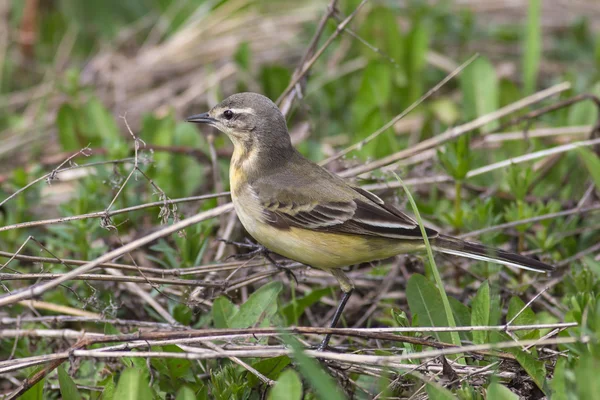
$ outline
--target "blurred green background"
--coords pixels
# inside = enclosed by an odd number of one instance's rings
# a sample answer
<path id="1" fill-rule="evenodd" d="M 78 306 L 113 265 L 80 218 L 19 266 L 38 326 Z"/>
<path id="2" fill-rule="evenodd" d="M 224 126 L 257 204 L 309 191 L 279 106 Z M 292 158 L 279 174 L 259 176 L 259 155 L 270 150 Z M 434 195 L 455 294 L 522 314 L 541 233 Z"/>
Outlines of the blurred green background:
<path id="1" fill-rule="evenodd" d="M 85 147 L 91 148 L 65 165 L 104 163 L 93 167 L 73 169 L 32 187 L 1 205 L 0 220 L 7 225 L 105 210 L 110 203 L 113 210 L 161 200 L 226 191 L 231 145 L 226 138 L 184 122 L 186 116 L 205 111 L 231 93 L 254 90 L 276 100 L 286 88 L 328 5 L 326 1 L 206 0 L 9 0 L 0 3 L 0 192 L 2 200 L 48 172 Z M 337 172 L 396 153 L 564 81 L 570 88 L 534 107 L 525 107 L 419 157 L 361 175 L 357 182 L 376 188 L 382 197 L 402 205 L 407 202 L 402 189 L 385 189 L 385 183 L 396 184 L 392 170 L 408 181 L 426 222 L 457 234 L 553 213 L 599 205 L 600 165 L 596 146 L 542 158 L 470 177 L 469 172 L 496 162 L 595 137 L 598 110 L 593 101 L 582 101 L 516 124 L 507 124 L 514 118 L 583 93 L 600 95 L 600 5 L 596 0 L 442 1 L 368 1 L 311 68 L 302 95 L 287 115 L 292 140 L 304 155 L 318 162 L 367 137 L 411 105 L 474 54 L 480 56 L 413 111 L 359 149 L 327 165 Z M 481 234 L 476 239 L 559 263 L 558 273 L 535 284 L 533 275 L 519 275 L 481 262 L 466 270 L 445 259 L 439 262 L 457 325 L 493 325 L 507 322 L 547 284 L 552 288 L 519 317 L 519 324 L 574 321 L 580 326 L 562 332 L 561 337 L 591 336 L 592 342 L 555 346 L 546 354 L 514 350 L 519 365 L 494 367 L 496 372 L 519 370 L 514 379 L 464 379 L 450 386 L 445 380 L 350 369 L 334 383 L 321 368 L 300 356 L 248 360 L 256 368 L 282 385 L 268 390 L 242 368 L 224 359 L 179 364 L 159 359 L 152 360 L 153 382 L 149 386 L 150 363 L 136 359 L 107 362 L 83 360 L 70 372 L 79 389 L 65 396 L 69 374 L 51 375 L 27 398 L 115 398 L 117 382 L 142 382 L 154 398 L 265 398 L 300 398 L 327 398 L 335 384 L 348 397 L 412 398 L 510 399 L 514 398 L 591 399 L 599 392 L 600 354 L 597 339 L 600 329 L 600 217 L 574 213 Z M 204 305 L 191 304 L 191 290 L 176 287 L 167 294 L 147 288 L 179 323 L 193 328 L 310 325 L 326 314 L 337 295 L 334 282 L 308 276 L 302 289 L 259 282 L 231 294 L 203 293 Z M 217 199 L 183 204 L 160 217 L 155 209 L 120 214 L 103 223 L 93 219 L 0 232 L 0 251 L 15 252 L 32 235 L 50 253 L 63 258 L 90 260 L 164 224 L 216 206 Z M 377 288 L 364 283 L 362 301 L 347 317 L 347 326 L 436 326 L 440 320 L 423 316 L 436 306 L 438 293 L 428 267 L 406 265 L 403 273 L 420 273 L 409 280 L 401 273 L 387 295 L 375 300 Z M 117 284 L 75 282 L 45 294 L 41 300 L 98 313 L 105 317 L 163 321 L 160 315 L 137 298 L 119 297 L 125 290 Z M 132 257 L 167 270 L 213 262 L 222 253 L 214 239 L 223 235 L 227 217 L 197 225 Z M 28 357 L 64 347 L 60 342 L 1 339 L 1 359 Z M 340 0 L 317 45 L 321 46 L 361 1 Z M 141 141 L 140 166 L 147 178 L 125 181 L 131 170 L 134 142 L 125 122 Z M 355 270 L 380 284 L 396 266 L 389 261 L 375 267 Z M 465 333 L 462 342 L 480 344 L 510 340 L 509 336 Z M 22 370 L 0 380 L 0 393 L 7 393 L 34 370 Z M 12 259 L 10 272 L 39 272 L 40 265 Z M 3 316 L 30 315 L 31 309 L 20 304 L 0 311 Z M 114 326 L 71 324 L 69 328 L 118 332 Z M 21 253 L 48 256 L 37 243 L 29 240 Z M 243 313 L 250 308 L 264 309 L 267 319 L 258 321 Z M 519 333 L 519 339 L 539 339 L 549 331 L 535 330 Z M 70 270 L 69 265 L 43 264 L 54 274 Z M 9 281 L 3 290 L 13 290 L 33 282 Z M 359 320 L 372 301 L 378 304 L 367 321 Z M 433 292 L 430 300 L 413 297 L 416 289 Z M 470 360 L 477 367 L 492 365 L 494 360 Z M 240 240 L 245 234 L 235 225 L 231 238 Z M 404 351 L 420 352 L 422 347 L 405 344 Z M 386 346 L 376 351 L 386 355 L 396 351 Z M 263 300 L 277 295 L 277 304 Z M 323 372 L 315 377 L 310 368 Z"/>

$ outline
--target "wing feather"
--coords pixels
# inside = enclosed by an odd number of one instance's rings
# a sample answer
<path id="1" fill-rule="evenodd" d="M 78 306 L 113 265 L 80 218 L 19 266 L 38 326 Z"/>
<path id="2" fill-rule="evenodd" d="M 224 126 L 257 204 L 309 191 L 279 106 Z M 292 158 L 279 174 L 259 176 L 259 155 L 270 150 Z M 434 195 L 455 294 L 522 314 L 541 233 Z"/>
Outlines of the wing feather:
<path id="1" fill-rule="evenodd" d="M 421 232 L 416 222 L 411 218 L 399 210 L 386 204 L 377 196 L 363 189 L 351 187 L 355 190 L 356 196 L 345 201 L 331 201 L 324 203 L 317 203 L 308 198 L 302 199 L 299 195 L 290 203 L 279 202 L 273 199 L 261 199 L 264 209 L 265 220 L 272 225 L 282 229 L 288 229 L 292 226 L 312 230 L 384 237 L 398 239 L 421 239 Z M 437 231 L 425 228 L 429 238 L 437 236 Z"/>

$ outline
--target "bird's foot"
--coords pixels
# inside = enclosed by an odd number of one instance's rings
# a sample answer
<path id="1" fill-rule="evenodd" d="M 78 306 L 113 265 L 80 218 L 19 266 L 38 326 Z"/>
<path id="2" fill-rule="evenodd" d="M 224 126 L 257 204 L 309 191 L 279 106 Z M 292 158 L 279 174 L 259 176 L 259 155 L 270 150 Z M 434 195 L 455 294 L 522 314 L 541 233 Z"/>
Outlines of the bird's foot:
<path id="1" fill-rule="evenodd" d="M 233 259 L 250 259 L 258 255 L 264 255 L 270 251 L 266 247 L 256 243 L 254 243 L 247 238 L 244 239 L 244 242 L 240 242 L 232 241 L 226 239 L 218 238 L 217 240 L 226 244 L 233 245 L 239 248 L 244 248 L 249 250 L 248 252 L 235 254 L 228 256 L 226 260 Z"/>
<path id="2" fill-rule="evenodd" d="M 294 280 L 297 285 L 298 283 L 298 279 L 292 270 L 273 259 L 272 255 L 273 253 L 264 246 L 258 243 L 254 243 L 247 238 L 244 239 L 244 242 L 237 242 L 219 238 L 217 240 L 225 243 L 250 250 L 246 253 L 230 255 L 227 259 L 250 259 L 256 256 L 262 256 L 269 261 L 270 264 L 274 266 L 279 270 L 285 272 L 289 279 Z"/>

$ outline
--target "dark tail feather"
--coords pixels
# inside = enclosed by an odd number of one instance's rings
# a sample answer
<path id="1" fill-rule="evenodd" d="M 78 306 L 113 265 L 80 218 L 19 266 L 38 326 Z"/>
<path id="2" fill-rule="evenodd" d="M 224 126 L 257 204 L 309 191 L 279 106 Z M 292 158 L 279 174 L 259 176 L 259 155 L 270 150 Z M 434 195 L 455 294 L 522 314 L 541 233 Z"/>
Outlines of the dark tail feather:
<path id="1" fill-rule="evenodd" d="M 434 250 L 445 253 L 485 261 L 492 262 L 538 272 L 549 272 L 553 270 L 553 266 L 532 258 L 524 256 L 514 253 L 476 243 L 465 241 L 444 235 L 440 235 L 432 240 L 432 246 Z"/>

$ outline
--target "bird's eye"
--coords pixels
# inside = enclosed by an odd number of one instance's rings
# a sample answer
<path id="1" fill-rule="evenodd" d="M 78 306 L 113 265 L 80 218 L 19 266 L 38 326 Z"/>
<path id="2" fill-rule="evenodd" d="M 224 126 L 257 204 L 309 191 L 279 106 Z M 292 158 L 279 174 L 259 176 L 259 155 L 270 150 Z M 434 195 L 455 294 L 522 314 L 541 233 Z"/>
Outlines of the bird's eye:
<path id="1" fill-rule="evenodd" d="M 228 120 L 231 120 L 233 117 L 234 113 L 230 110 L 226 110 L 223 112 L 223 116 Z"/>

